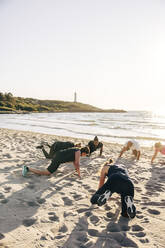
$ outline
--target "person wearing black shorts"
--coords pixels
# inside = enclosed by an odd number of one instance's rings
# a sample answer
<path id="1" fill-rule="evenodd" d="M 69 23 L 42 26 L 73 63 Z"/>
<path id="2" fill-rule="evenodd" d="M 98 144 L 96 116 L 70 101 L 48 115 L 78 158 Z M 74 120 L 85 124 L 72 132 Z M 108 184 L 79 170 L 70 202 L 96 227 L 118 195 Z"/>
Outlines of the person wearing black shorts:
<path id="1" fill-rule="evenodd" d="M 74 147 L 81 147 L 81 146 L 80 142 L 79 144 L 75 144 L 72 142 L 66 141 L 68 142 L 59 141 L 54 142 L 52 145 L 49 145 L 47 142 L 46 144 L 50 149 L 49 153 L 45 150 L 44 145 L 45 144 L 36 147 L 37 149 L 41 149 L 44 155 L 47 159 L 52 159 L 54 157 L 55 153 L 61 150 L 62 150 Z"/>
<path id="2" fill-rule="evenodd" d="M 29 171 L 39 175 L 50 175 L 56 171 L 60 165 L 60 164 L 68 162 L 73 162 L 75 168 L 80 178 L 80 157 L 83 156 L 87 156 L 85 155 L 89 154 L 89 149 L 88 147 L 84 147 L 80 149 L 78 148 L 71 148 L 63 150 L 61 150 L 57 152 L 56 153 L 51 162 L 51 163 L 46 170 L 40 170 L 31 168 L 24 165 L 22 169 L 22 175 L 25 176 L 28 172 Z"/>
<path id="3" fill-rule="evenodd" d="M 103 149 L 103 144 L 100 142 L 99 141 L 97 135 L 96 137 L 95 135 L 94 140 L 89 141 L 88 146 L 90 150 L 90 154 L 97 150 L 98 149 L 100 149 L 100 157 L 102 155 Z"/>
<path id="4" fill-rule="evenodd" d="M 92 195 L 91 202 L 92 204 L 96 204 L 99 206 L 101 206 L 106 203 L 106 202 L 113 193 L 117 193 L 120 194 L 121 198 L 121 210 L 122 210 L 121 214 L 123 217 L 127 217 L 134 218 L 136 215 L 136 208 L 133 202 L 134 194 L 134 186 L 131 180 L 128 175 L 127 171 L 124 167 L 123 165 L 110 165 L 110 163 L 106 163 L 103 168 L 101 172 L 100 180 L 99 184 L 99 188 L 93 196 Z M 106 177 L 108 177 L 107 181 L 104 183 Z"/>

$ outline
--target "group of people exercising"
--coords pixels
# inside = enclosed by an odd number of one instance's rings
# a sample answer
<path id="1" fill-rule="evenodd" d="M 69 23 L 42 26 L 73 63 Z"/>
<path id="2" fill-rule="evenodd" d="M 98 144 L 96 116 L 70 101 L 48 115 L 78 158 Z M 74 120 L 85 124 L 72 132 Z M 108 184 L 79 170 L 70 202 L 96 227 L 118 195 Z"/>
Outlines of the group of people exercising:
<path id="1" fill-rule="evenodd" d="M 136 208 L 133 202 L 134 194 L 134 186 L 132 182 L 124 165 L 112 164 L 113 161 L 111 159 L 105 163 L 101 171 L 100 180 L 98 189 L 91 199 L 91 203 L 100 206 L 106 203 L 106 202 L 113 193 L 118 193 L 121 197 L 121 216 L 129 218 L 134 218 L 136 215 Z M 90 141 L 87 146 L 81 148 L 81 143 L 75 144 L 73 142 L 69 142 L 57 141 L 51 145 L 47 143 L 36 147 L 37 149 L 41 149 L 44 155 L 47 159 L 51 159 L 51 163 L 46 170 L 42 170 L 34 169 L 30 167 L 24 165 L 22 171 L 22 175 L 25 176 L 28 172 L 32 172 L 39 175 L 50 175 L 55 172 L 62 163 L 72 162 L 79 177 L 80 177 L 80 157 L 89 156 L 98 149 L 100 150 L 100 156 L 102 156 L 103 148 L 103 143 L 99 141 L 96 135 L 94 139 Z M 129 140 L 123 147 L 119 155 L 119 159 L 123 154 L 123 153 L 131 149 L 133 154 L 138 161 L 141 155 L 140 151 L 140 147 L 137 141 L 133 140 Z M 159 151 L 160 152 L 165 155 L 165 147 L 160 142 L 155 144 L 155 151 L 151 161 L 152 163 Z M 49 153 L 45 150 L 45 146 L 48 146 L 50 148 Z M 106 177 L 109 179 L 105 182 Z"/>

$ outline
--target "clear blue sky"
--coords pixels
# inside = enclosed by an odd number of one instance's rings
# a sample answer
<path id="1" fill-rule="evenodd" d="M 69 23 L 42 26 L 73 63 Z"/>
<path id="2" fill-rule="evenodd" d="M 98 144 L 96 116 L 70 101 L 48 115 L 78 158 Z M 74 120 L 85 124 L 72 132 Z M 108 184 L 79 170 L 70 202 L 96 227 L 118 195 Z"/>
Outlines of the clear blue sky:
<path id="1" fill-rule="evenodd" d="M 163 0 L 0 0 L 0 91 L 5 92 L 10 92 L 15 96 L 31 97 L 42 99 L 56 99 L 68 101 L 72 101 L 76 90 L 78 97 L 78 101 L 104 108 L 120 108 L 128 110 L 135 109 L 159 109 L 164 108 L 163 104 L 165 93 L 165 1 Z"/>

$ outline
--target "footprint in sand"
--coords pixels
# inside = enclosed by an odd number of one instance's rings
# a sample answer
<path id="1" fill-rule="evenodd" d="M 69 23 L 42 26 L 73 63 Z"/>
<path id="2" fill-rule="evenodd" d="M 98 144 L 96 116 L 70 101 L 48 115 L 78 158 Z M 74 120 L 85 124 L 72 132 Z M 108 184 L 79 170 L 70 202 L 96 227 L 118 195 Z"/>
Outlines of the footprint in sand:
<path id="1" fill-rule="evenodd" d="M 42 204 L 46 202 L 47 201 L 43 198 L 38 198 L 37 201 L 39 204 Z"/>
<path id="2" fill-rule="evenodd" d="M 138 240 L 142 243 L 149 243 L 149 242 L 148 238 L 144 238 L 146 239 L 140 239 Z"/>
<path id="3" fill-rule="evenodd" d="M 160 213 L 160 211 L 152 209 L 148 209 L 147 211 L 151 214 L 155 215 L 159 215 Z"/>
<path id="4" fill-rule="evenodd" d="M 136 237 L 145 237 L 146 235 L 146 233 L 144 232 L 136 232 L 138 233 L 134 233 Z"/>
<path id="5" fill-rule="evenodd" d="M 133 225 L 132 227 L 132 231 L 136 232 L 143 231 L 145 229 L 139 225 Z"/>
<path id="6" fill-rule="evenodd" d="M 111 210 L 111 207 L 107 205 L 105 205 L 104 209 L 107 211 Z"/>
<path id="7" fill-rule="evenodd" d="M 142 219 L 144 218 L 143 214 L 142 216 L 140 211 L 137 211 L 136 218 L 141 219 Z"/>
<path id="8" fill-rule="evenodd" d="M 0 240 L 4 238 L 6 237 L 1 233 L 0 234 Z"/>
<path id="9" fill-rule="evenodd" d="M 61 228 L 60 226 L 59 232 L 66 233 L 68 230 L 67 226 L 64 224 Z"/>
<path id="10" fill-rule="evenodd" d="M 12 187 L 9 186 L 8 188 L 7 186 L 5 187 L 4 188 L 5 193 L 9 193 L 11 191 Z"/>
<path id="11" fill-rule="evenodd" d="M 31 207 L 38 207 L 40 205 L 34 201 L 30 201 L 26 203 L 28 204 L 27 205 Z"/>
<path id="12" fill-rule="evenodd" d="M 22 224 L 27 227 L 32 226 L 36 221 L 37 220 L 33 218 L 31 219 L 27 219 L 23 220 Z"/>
<path id="13" fill-rule="evenodd" d="M 85 214 L 86 217 L 88 217 L 92 215 L 92 212 L 91 211 L 87 211 Z"/>
<path id="14" fill-rule="evenodd" d="M 97 217 L 98 216 L 93 215 L 90 217 L 90 222 L 95 225 L 101 220 Z"/>
<path id="15" fill-rule="evenodd" d="M 56 215 L 54 212 L 50 212 L 47 214 L 52 216 L 49 217 L 49 220 L 54 221 L 59 221 L 59 217 L 57 216 Z"/>
<path id="16" fill-rule="evenodd" d="M 67 182 L 64 181 L 65 184 L 66 182 L 65 187 L 69 187 L 73 186 L 73 183 Z"/>
<path id="17" fill-rule="evenodd" d="M 73 197 L 76 201 L 79 200 L 83 199 L 82 195 L 80 195 L 76 193 L 73 195 Z"/>
<path id="18" fill-rule="evenodd" d="M 9 200 L 8 199 L 5 199 L 1 200 L 1 202 L 2 204 L 6 204 Z"/>
<path id="19" fill-rule="evenodd" d="M 106 215 L 107 217 L 111 219 L 112 218 L 115 216 L 114 213 L 108 212 Z"/>
<path id="20" fill-rule="evenodd" d="M 73 201 L 67 197 L 62 197 L 63 200 L 65 205 L 68 206 L 72 206 L 73 205 Z"/>
<path id="21" fill-rule="evenodd" d="M 98 237 L 99 234 L 98 230 L 94 229 L 88 229 L 88 234 L 93 237 Z"/>
<path id="22" fill-rule="evenodd" d="M 143 218 L 145 219 L 140 222 L 142 223 L 149 223 L 150 222 L 148 218 Z"/>

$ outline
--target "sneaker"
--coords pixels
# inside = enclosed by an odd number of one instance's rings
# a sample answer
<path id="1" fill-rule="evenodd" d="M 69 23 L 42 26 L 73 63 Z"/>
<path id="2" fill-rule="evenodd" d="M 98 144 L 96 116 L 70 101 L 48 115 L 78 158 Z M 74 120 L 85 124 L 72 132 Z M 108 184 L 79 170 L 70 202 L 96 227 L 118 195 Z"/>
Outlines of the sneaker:
<path id="1" fill-rule="evenodd" d="M 125 202 L 127 206 L 127 213 L 130 218 L 134 218 L 136 215 L 136 208 L 134 204 L 133 203 L 133 197 L 129 196 L 126 196 L 125 198 Z"/>
<path id="2" fill-rule="evenodd" d="M 22 175 L 25 177 L 28 171 L 28 167 L 24 165 L 22 169 Z"/>
<path id="3" fill-rule="evenodd" d="M 43 147 L 43 145 L 39 145 L 41 146 L 37 146 L 36 149 L 42 149 Z"/>
<path id="4" fill-rule="evenodd" d="M 112 194 L 110 190 L 106 190 L 104 194 L 103 192 L 102 196 L 101 194 L 97 201 L 98 206 L 100 206 L 104 205 L 109 198 Z"/>

